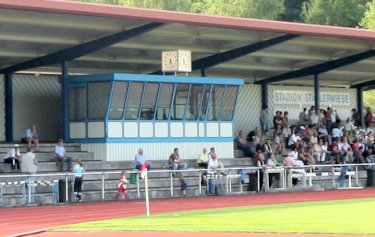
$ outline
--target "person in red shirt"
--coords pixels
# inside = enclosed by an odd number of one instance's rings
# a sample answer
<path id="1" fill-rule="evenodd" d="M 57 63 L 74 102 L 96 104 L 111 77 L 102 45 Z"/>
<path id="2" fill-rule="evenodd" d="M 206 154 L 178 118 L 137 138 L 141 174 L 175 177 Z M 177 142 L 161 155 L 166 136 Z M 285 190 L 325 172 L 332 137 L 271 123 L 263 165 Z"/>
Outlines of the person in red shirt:
<path id="1" fill-rule="evenodd" d="M 368 106 L 366 109 L 366 114 L 364 120 L 366 128 L 368 128 L 371 124 L 373 120 L 373 116 L 370 108 Z"/>

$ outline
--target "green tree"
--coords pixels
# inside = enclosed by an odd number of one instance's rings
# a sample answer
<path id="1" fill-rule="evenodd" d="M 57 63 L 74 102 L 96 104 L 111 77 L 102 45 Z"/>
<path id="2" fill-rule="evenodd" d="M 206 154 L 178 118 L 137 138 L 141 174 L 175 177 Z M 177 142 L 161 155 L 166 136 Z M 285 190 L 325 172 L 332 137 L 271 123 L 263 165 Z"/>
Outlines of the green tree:
<path id="1" fill-rule="evenodd" d="M 360 24 L 361 27 L 369 29 L 375 29 L 375 0 L 372 0 L 374 1 L 368 3 L 366 7 L 366 10 L 363 18 Z"/>
<path id="2" fill-rule="evenodd" d="M 297 22 L 301 22 L 302 20 L 301 16 L 302 10 L 303 3 L 309 0 L 288 0 L 284 2 L 285 12 L 277 19 L 282 21 Z"/>
<path id="3" fill-rule="evenodd" d="M 205 9 L 201 12 L 207 14 L 219 15 L 232 16 L 250 18 L 267 19 L 271 19 L 275 20 L 283 13 L 285 9 L 284 4 L 284 0 L 206 0 Z"/>
<path id="4" fill-rule="evenodd" d="M 118 0 L 120 1 L 120 5 L 129 6 L 158 9 L 171 10 L 182 11 L 191 12 L 192 8 L 192 1 L 182 0 Z"/>
<path id="5" fill-rule="evenodd" d="M 369 107 L 370 107 L 372 112 L 374 112 L 375 110 L 375 89 L 371 89 L 373 90 L 364 91 L 363 95 L 364 107 L 364 108 Z"/>
<path id="6" fill-rule="evenodd" d="M 303 6 L 302 15 L 304 22 L 308 23 L 325 25 L 329 25 L 351 27 L 358 27 L 359 23 L 363 16 L 365 8 L 358 0 L 310 0 L 309 2 L 305 2 Z"/>

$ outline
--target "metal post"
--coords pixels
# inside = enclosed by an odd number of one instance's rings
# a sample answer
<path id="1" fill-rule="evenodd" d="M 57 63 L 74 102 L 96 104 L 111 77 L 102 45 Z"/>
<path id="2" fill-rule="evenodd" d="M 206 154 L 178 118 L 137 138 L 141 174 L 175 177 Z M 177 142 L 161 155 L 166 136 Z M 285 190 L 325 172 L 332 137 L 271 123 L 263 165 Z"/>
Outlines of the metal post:
<path id="1" fill-rule="evenodd" d="M 137 195 L 139 199 L 140 197 L 140 191 L 139 176 L 137 171 L 136 174 L 137 180 L 136 178 L 137 184 Z"/>
<path id="2" fill-rule="evenodd" d="M 317 122 L 317 129 L 319 128 L 320 124 L 320 81 L 319 74 L 314 74 L 314 96 L 315 112 L 317 116 L 318 121 Z"/>
<path id="3" fill-rule="evenodd" d="M 174 173 L 170 172 L 170 190 L 171 196 L 172 198 L 174 194 L 173 189 L 173 174 Z"/>
<path id="4" fill-rule="evenodd" d="M 363 106 L 363 87 L 359 87 L 358 89 L 357 87 L 357 103 L 359 119 L 361 123 L 362 126 L 364 123 Z"/>
<path id="5" fill-rule="evenodd" d="M 28 177 L 28 204 L 31 204 L 31 185 L 30 174 Z"/>
<path id="6" fill-rule="evenodd" d="M 5 138 L 7 142 L 12 142 L 13 140 L 13 78 L 11 73 L 7 73 L 4 78 L 5 80 L 4 86 L 5 92 Z"/>
<path id="7" fill-rule="evenodd" d="M 356 186 L 359 187 L 359 180 L 358 169 L 358 165 L 355 166 L 356 180 Z"/>
<path id="8" fill-rule="evenodd" d="M 202 192 L 202 184 L 201 186 L 202 182 L 202 179 L 201 170 L 199 170 L 198 175 L 199 175 L 198 179 L 199 181 L 199 185 L 198 183 L 199 187 L 199 193 L 201 196 Z"/>
<path id="9" fill-rule="evenodd" d="M 69 202 L 69 198 L 68 185 L 69 187 L 68 182 L 68 174 L 66 174 L 65 177 L 65 189 L 66 187 L 65 194 L 66 199 L 65 202 L 68 203 Z"/>
<path id="10" fill-rule="evenodd" d="M 61 74 L 62 72 L 61 79 L 61 100 L 62 120 L 62 125 L 61 129 L 62 133 L 61 133 L 64 140 L 67 140 L 68 136 L 68 127 L 69 113 L 68 105 L 69 107 L 68 94 L 68 78 L 67 80 L 68 74 L 68 65 L 66 61 L 65 60 L 62 64 L 62 69 Z"/>
<path id="11" fill-rule="evenodd" d="M 207 69 L 205 68 L 201 68 L 201 77 L 207 77 Z"/>
<path id="12" fill-rule="evenodd" d="M 148 192 L 148 172 L 146 168 L 143 172 L 145 172 L 144 180 L 145 190 L 146 207 L 146 216 L 149 217 L 150 215 L 149 197 Z"/>
<path id="13" fill-rule="evenodd" d="M 104 172 L 101 174 L 102 178 L 101 176 L 102 182 L 102 200 L 105 200 L 105 185 L 104 180 L 105 182 L 104 176 Z"/>
<path id="14" fill-rule="evenodd" d="M 263 83 L 262 85 L 261 83 L 261 94 L 262 98 L 261 96 L 262 100 L 262 109 L 266 107 L 267 105 L 268 107 L 268 84 Z"/>
<path id="15" fill-rule="evenodd" d="M 260 190 L 259 191 L 260 181 L 260 171 L 258 168 L 257 173 L 257 189 L 258 193 Z"/>

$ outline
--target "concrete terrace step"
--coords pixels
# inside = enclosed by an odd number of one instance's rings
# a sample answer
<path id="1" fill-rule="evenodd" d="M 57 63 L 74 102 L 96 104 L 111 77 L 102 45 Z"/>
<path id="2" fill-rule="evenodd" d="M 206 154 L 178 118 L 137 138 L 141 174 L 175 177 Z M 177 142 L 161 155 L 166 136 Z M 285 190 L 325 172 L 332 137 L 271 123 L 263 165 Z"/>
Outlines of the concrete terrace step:
<path id="1" fill-rule="evenodd" d="M 27 150 L 27 144 L 25 144 L 16 142 L 14 143 L 1 143 L 0 146 L 0 153 L 2 153 L 6 154 L 9 148 L 12 148 L 14 144 L 19 144 L 21 153 L 25 153 Z M 38 146 L 38 151 L 43 152 L 49 152 L 53 153 L 56 143 L 40 143 Z M 77 152 L 82 151 L 81 148 L 81 144 L 75 143 L 64 143 L 64 147 L 67 153 L 70 152 Z"/>

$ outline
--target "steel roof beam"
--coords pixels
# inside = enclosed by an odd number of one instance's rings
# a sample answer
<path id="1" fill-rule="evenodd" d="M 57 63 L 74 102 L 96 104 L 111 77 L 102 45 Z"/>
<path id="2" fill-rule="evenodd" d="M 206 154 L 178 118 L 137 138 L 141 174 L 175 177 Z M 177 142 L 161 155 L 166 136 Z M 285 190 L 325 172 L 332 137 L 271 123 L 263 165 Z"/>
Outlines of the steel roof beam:
<path id="1" fill-rule="evenodd" d="M 0 69 L 0 73 L 9 73 L 47 65 L 53 64 L 60 63 L 64 61 L 69 61 L 76 58 L 89 54 L 101 49 L 112 45 L 117 43 L 140 35 L 164 25 L 164 23 L 150 23 L 145 25 L 128 30 L 120 32 L 91 41 L 78 45 L 69 48 L 53 53 L 40 57 L 23 62 L 15 65 Z"/>
<path id="2" fill-rule="evenodd" d="M 374 88 L 375 86 L 375 79 L 373 80 L 367 81 L 362 83 L 356 84 L 351 86 L 351 88 L 363 88 L 367 90 L 370 88 Z"/>
<path id="3" fill-rule="evenodd" d="M 255 84 L 272 83 L 290 79 L 324 73 L 337 68 L 349 65 L 354 63 L 374 56 L 375 54 L 375 49 L 371 50 L 352 55 L 342 58 L 322 63 L 290 72 L 274 76 L 255 82 Z"/>
<path id="4" fill-rule="evenodd" d="M 216 54 L 203 58 L 196 60 L 192 61 L 192 70 L 194 70 L 212 67 L 235 59 L 249 54 L 263 49 L 268 48 L 281 43 L 292 39 L 298 37 L 298 35 L 289 34 L 270 39 L 252 44 L 237 48 L 221 53 Z M 160 74 L 161 70 L 151 73 L 152 74 Z"/>
<path id="5" fill-rule="evenodd" d="M 298 35 L 289 34 L 270 39 L 256 43 L 248 45 L 217 54 L 193 61 L 192 64 L 192 68 L 193 70 L 212 67 L 222 63 L 224 63 L 232 60 L 249 54 L 263 49 L 268 48 L 273 46 L 298 37 Z"/>

